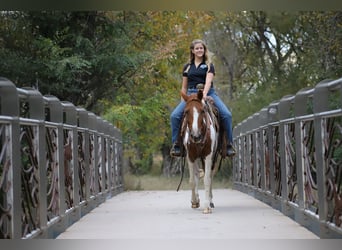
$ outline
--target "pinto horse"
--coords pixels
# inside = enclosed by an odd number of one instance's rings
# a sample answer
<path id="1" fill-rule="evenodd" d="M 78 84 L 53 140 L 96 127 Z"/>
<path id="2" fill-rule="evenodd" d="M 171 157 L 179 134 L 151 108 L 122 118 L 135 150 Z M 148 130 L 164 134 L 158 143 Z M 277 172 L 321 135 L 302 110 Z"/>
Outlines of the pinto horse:
<path id="1" fill-rule="evenodd" d="M 189 169 L 190 183 L 192 190 L 191 200 L 192 208 L 200 208 L 200 201 L 198 191 L 198 186 L 200 177 L 200 173 L 204 171 L 205 200 L 203 213 L 211 213 L 214 206 L 212 199 L 213 198 L 212 191 L 212 181 L 214 173 L 215 157 L 215 153 L 217 149 L 218 139 L 218 126 L 217 117 L 211 112 L 209 106 L 214 104 L 207 104 L 203 99 L 203 93 L 201 89 L 197 92 L 188 96 L 182 92 L 181 94 L 186 103 L 181 131 L 181 135 L 186 153 L 187 162 Z"/>

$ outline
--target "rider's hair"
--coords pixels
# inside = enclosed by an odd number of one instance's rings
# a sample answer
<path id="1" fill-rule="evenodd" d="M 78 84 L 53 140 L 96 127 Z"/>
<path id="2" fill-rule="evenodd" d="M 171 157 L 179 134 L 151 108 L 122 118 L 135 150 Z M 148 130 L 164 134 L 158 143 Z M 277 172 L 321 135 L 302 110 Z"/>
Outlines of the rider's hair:
<path id="1" fill-rule="evenodd" d="M 208 65 L 208 70 L 209 72 L 211 61 L 211 59 L 209 55 L 209 51 L 207 47 L 207 46 L 203 40 L 199 39 L 196 39 L 192 41 L 190 45 L 190 53 L 189 62 L 190 64 L 194 62 L 194 57 L 195 59 L 194 53 L 192 52 L 195 46 L 195 45 L 201 43 L 204 48 L 203 62 Z"/>

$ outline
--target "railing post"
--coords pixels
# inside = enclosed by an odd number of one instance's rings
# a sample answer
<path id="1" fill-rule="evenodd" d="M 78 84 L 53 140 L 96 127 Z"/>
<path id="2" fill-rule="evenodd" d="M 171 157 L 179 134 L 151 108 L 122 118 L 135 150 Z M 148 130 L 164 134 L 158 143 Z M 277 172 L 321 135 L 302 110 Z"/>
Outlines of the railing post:
<path id="1" fill-rule="evenodd" d="M 106 171 L 105 164 L 106 166 L 105 159 L 105 148 L 104 129 L 104 121 L 99 117 L 96 118 L 97 122 L 97 127 L 96 129 L 98 133 L 99 139 L 99 158 L 99 164 L 98 166 L 100 174 L 99 179 L 100 177 L 100 182 L 99 182 L 101 189 L 101 199 L 105 198 L 106 192 Z"/>
<path id="2" fill-rule="evenodd" d="M 245 184 L 249 185 L 247 186 L 252 186 L 252 163 L 253 165 L 252 158 L 252 153 L 251 155 L 252 149 L 252 136 L 253 136 L 251 132 L 250 132 L 245 135 L 246 140 L 246 145 L 245 150 L 246 148 L 245 157 L 245 163 L 246 173 L 245 171 L 246 176 L 246 180 Z M 245 125 L 246 127 L 245 131 L 250 131 L 250 125 L 252 121 L 252 117 L 248 117 Z"/>
<path id="3" fill-rule="evenodd" d="M 5 203 L 6 209 L 9 209 L 9 217 L 7 223 L 10 225 L 0 225 L 8 228 L 8 237 L 12 239 L 20 239 L 22 236 L 22 229 L 21 216 L 22 212 L 21 203 L 21 176 L 20 147 L 19 143 L 20 139 L 19 112 L 19 99 L 16 87 L 12 82 L 5 78 L 0 78 L 0 115 L 10 117 L 10 124 L 5 130 L 5 136 L 1 139 L 3 147 L 8 144 L 4 157 L 3 176 L 7 170 L 7 178 L 5 179 L 6 185 L 9 189 L 7 193 L 4 193 L 5 199 Z"/>
<path id="4" fill-rule="evenodd" d="M 99 138 L 98 140 L 99 135 L 97 129 L 97 118 L 94 113 L 90 112 L 88 117 L 89 119 L 89 127 L 90 131 L 94 136 L 93 141 L 93 145 L 91 145 L 92 149 L 93 159 L 91 159 L 92 164 L 91 169 L 94 173 L 94 183 L 92 183 L 94 196 L 96 197 L 95 203 L 97 204 L 101 203 L 98 196 L 100 191 L 99 187 L 100 183 L 99 168 L 98 169 L 99 159 Z"/>
<path id="5" fill-rule="evenodd" d="M 246 121 L 243 121 L 241 124 L 241 129 L 243 132 L 243 134 L 241 138 L 241 167 L 240 171 L 241 177 L 241 183 L 245 184 L 247 179 L 246 174 L 246 165 L 247 167 L 246 160 L 246 156 L 247 152 L 246 147 Z"/>
<path id="6" fill-rule="evenodd" d="M 47 95 L 43 97 L 46 101 L 47 121 L 53 122 L 53 129 L 55 133 L 55 138 L 50 138 L 55 140 L 54 152 L 53 159 L 49 159 L 53 167 L 56 166 L 58 167 L 57 172 L 57 178 L 58 176 L 57 185 L 57 190 L 52 191 L 55 192 L 51 199 L 57 194 L 58 200 L 58 213 L 59 214 L 55 215 L 60 217 L 60 222 L 54 227 L 50 227 L 49 230 L 50 237 L 54 237 L 54 235 L 64 231 L 67 226 L 66 217 L 65 186 L 64 160 L 64 154 L 63 121 L 63 109 L 62 105 L 60 101 L 56 96 Z M 54 169 L 50 170 L 54 173 Z M 54 180 L 50 180 L 51 182 L 56 181 Z M 53 136 L 49 134 L 48 137 Z M 49 150 L 47 147 L 47 151 Z"/>
<path id="7" fill-rule="evenodd" d="M 257 144 L 258 134 L 256 130 L 257 129 L 253 129 L 252 127 L 250 128 L 252 132 L 250 137 L 252 141 L 251 141 L 250 145 L 252 154 L 251 155 L 251 161 L 252 163 L 251 168 L 252 166 L 251 173 L 251 183 L 256 189 L 258 186 L 258 171 L 257 173 L 258 167 L 257 146 Z M 251 116 L 251 124 L 255 124 L 257 123 L 257 119 L 258 113 L 256 113 Z"/>
<path id="8" fill-rule="evenodd" d="M 318 212 L 320 224 L 320 238 L 326 238 L 329 233 L 326 229 L 325 221 L 329 221 L 328 217 L 327 198 L 326 173 L 327 169 L 327 165 L 325 159 L 324 134 L 324 121 L 322 117 L 318 115 L 314 115 L 314 125 L 315 131 L 314 135 L 315 145 L 315 151 L 317 171 L 318 200 L 319 206 L 319 210 Z M 315 114 L 329 110 L 328 102 L 329 91 L 324 81 L 316 85 L 313 95 L 313 108 Z"/>
<path id="9" fill-rule="evenodd" d="M 241 169 L 240 163 L 241 159 L 240 137 L 241 133 L 241 123 L 237 124 L 233 131 L 233 135 L 234 141 L 233 139 L 234 145 L 234 146 L 236 149 L 236 154 L 234 158 L 233 159 L 233 181 L 234 183 L 239 181 L 238 174 L 239 169 Z"/>
<path id="10" fill-rule="evenodd" d="M 283 97 L 280 101 L 278 106 L 279 108 L 279 119 L 283 122 L 280 122 L 279 127 L 279 134 L 280 146 L 279 147 L 280 153 L 281 181 L 282 188 L 281 193 L 281 203 L 282 208 L 281 211 L 288 216 L 292 217 L 290 211 L 288 204 L 289 191 L 288 182 L 288 178 L 290 177 L 290 173 L 289 169 L 290 165 L 288 157 L 287 146 L 292 143 L 289 139 L 287 124 L 282 121 L 291 117 L 290 111 L 292 99 L 292 96 L 288 95 Z"/>
<path id="11" fill-rule="evenodd" d="M 122 160 L 123 154 L 123 145 L 122 134 L 119 129 L 115 127 L 115 133 L 116 147 L 117 149 L 115 157 L 116 157 L 116 165 L 115 169 L 116 175 L 117 176 L 116 179 L 115 184 L 116 182 L 116 192 L 119 192 L 123 190 L 123 184 L 124 186 L 123 179 L 123 158 Z"/>
<path id="12" fill-rule="evenodd" d="M 106 165 L 105 167 L 107 172 L 107 176 L 106 181 L 108 188 L 108 196 L 111 197 L 112 195 L 112 188 L 113 186 L 111 177 L 112 175 L 112 155 L 111 151 L 112 135 L 111 131 L 112 132 L 110 124 L 108 121 L 104 121 L 104 130 L 105 138 L 106 144 L 105 142 L 106 148 L 105 146 L 106 158 Z"/>
<path id="13" fill-rule="evenodd" d="M 72 190 L 71 197 L 66 197 L 66 199 L 70 199 L 69 202 L 74 202 L 70 206 L 75 208 L 70 217 L 68 224 L 71 224 L 81 218 L 81 211 L 79 206 L 80 200 L 80 194 L 79 196 L 80 188 L 78 178 L 79 169 L 78 162 L 78 144 L 77 121 L 77 113 L 76 108 L 71 102 L 63 101 L 61 102 L 63 109 L 63 115 L 64 123 L 71 126 L 71 128 L 66 128 L 63 130 L 67 132 L 67 137 L 64 143 L 64 153 L 63 151 L 64 159 L 64 172 L 65 178 L 71 179 L 71 183 L 66 183 L 67 185 L 71 185 Z M 69 186 L 64 185 L 66 193 Z"/>
<path id="14" fill-rule="evenodd" d="M 279 120 L 278 117 L 278 102 L 272 102 L 268 107 L 268 128 L 267 134 L 268 138 L 267 142 L 269 155 L 268 154 L 269 160 L 269 166 L 270 184 L 270 188 L 271 194 L 276 195 L 275 190 L 275 154 L 276 154 L 275 150 L 273 146 L 274 145 L 273 130 L 273 123 Z"/>
<path id="15" fill-rule="evenodd" d="M 303 125 L 303 119 L 295 119 L 295 136 L 296 146 L 295 150 L 296 154 L 296 165 L 297 185 L 298 199 L 297 197 L 298 203 L 298 210 L 295 211 L 295 217 L 296 221 L 297 221 L 303 225 L 306 225 L 306 221 L 304 213 L 306 200 L 304 189 L 305 187 L 305 178 L 304 180 L 305 170 L 304 155 L 303 148 L 304 138 L 302 129 Z M 300 117 L 307 114 L 307 101 L 308 97 L 305 93 L 307 89 L 303 89 L 298 91 L 294 99 L 294 113 L 295 117 Z"/>
<path id="16" fill-rule="evenodd" d="M 262 190 L 266 190 L 266 170 L 265 151 L 265 140 L 264 129 L 261 129 L 260 132 L 260 140 L 259 144 L 260 150 L 260 165 L 261 183 L 260 185 Z M 259 122 L 260 127 L 264 127 L 267 123 L 267 108 L 263 108 L 260 112 L 260 115 L 258 116 Z"/>
<path id="17" fill-rule="evenodd" d="M 83 108 L 77 108 L 78 125 L 81 129 L 80 133 L 82 133 L 83 131 L 82 141 L 80 141 L 81 146 L 80 144 L 79 146 L 83 153 L 83 157 L 82 164 L 84 164 L 84 193 L 85 191 L 84 197 L 85 201 L 89 202 L 91 194 L 90 191 L 90 147 L 89 132 L 88 111 Z M 82 214 L 87 212 L 86 211 L 82 211 Z"/>
<path id="18" fill-rule="evenodd" d="M 33 149 L 38 151 L 31 151 L 34 155 L 31 157 L 37 157 L 37 168 L 39 197 L 38 208 L 39 226 L 41 230 L 39 237 L 46 238 L 47 234 L 47 198 L 46 189 L 47 185 L 46 178 L 46 142 L 45 123 L 44 102 L 43 97 L 39 91 L 32 88 L 27 87 L 19 89 L 19 92 L 22 96 L 25 101 L 26 98 L 28 105 L 28 116 L 27 118 L 38 121 L 37 129 L 33 130 L 34 138 L 33 138 L 35 146 Z M 31 163 L 32 165 L 35 163 Z"/>

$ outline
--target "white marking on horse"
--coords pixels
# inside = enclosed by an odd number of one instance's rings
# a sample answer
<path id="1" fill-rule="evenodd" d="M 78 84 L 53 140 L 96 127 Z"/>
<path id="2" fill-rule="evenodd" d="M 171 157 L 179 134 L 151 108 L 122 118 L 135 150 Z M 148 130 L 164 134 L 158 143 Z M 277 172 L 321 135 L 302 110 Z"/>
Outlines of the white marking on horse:
<path id="1" fill-rule="evenodd" d="M 193 107 L 193 117 L 192 130 L 192 134 L 194 137 L 198 137 L 200 132 L 199 131 L 198 124 L 199 118 L 199 114 L 197 109 L 195 108 L 197 107 Z"/>

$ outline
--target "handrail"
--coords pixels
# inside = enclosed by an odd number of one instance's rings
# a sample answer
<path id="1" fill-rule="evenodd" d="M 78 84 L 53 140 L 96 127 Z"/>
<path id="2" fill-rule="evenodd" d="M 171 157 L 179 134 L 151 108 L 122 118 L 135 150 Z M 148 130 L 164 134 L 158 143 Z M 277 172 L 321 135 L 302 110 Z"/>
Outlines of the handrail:
<path id="1" fill-rule="evenodd" d="M 123 149 L 121 131 L 106 121 L 83 108 L 75 107 L 71 102 L 61 101 L 56 97 L 49 95 L 43 96 L 38 90 L 31 88 L 17 88 L 12 82 L 5 78 L 0 78 L 0 239 L 56 238 L 56 236 L 108 198 L 123 191 L 122 160 Z"/>
<path id="2" fill-rule="evenodd" d="M 234 144 L 237 150 L 237 154 L 233 161 L 233 171 L 234 187 L 239 190 L 250 194 L 295 220 L 322 238 L 342 238 L 342 178 L 341 174 L 342 158 L 342 78 L 322 81 L 313 88 L 305 88 L 292 95 L 285 96 L 280 100 L 273 103 L 239 123 L 234 129 Z"/>

